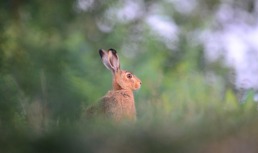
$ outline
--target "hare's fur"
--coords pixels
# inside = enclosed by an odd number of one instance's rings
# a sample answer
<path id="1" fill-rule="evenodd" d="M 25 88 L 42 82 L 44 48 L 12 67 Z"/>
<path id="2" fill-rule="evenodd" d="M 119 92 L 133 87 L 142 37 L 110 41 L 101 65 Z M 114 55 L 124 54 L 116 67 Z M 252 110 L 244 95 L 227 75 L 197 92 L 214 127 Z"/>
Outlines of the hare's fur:
<path id="1" fill-rule="evenodd" d="M 116 121 L 127 120 L 136 120 L 136 112 L 134 98 L 133 90 L 135 90 L 139 89 L 141 85 L 141 81 L 134 75 L 130 72 L 123 70 L 120 69 L 120 65 L 118 55 L 117 55 L 115 50 L 111 49 L 107 50 L 109 51 L 99 50 L 100 54 L 103 64 L 112 72 L 113 76 L 113 90 L 108 91 L 105 96 L 101 98 L 101 99 L 97 104 L 93 105 L 86 110 L 87 116 L 101 116 L 107 118 L 111 118 L 111 119 Z"/>
<path id="2" fill-rule="evenodd" d="M 123 119 L 134 120 L 136 119 L 136 112 L 135 107 L 133 94 L 131 91 L 127 90 L 115 90 L 113 91 L 108 91 L 108 93 L 99 101 L 97 105 L 90 106 L 88 110 L 87 110 L 90 115 L 100 115 L 103 117 L 105 117 L 110 118 L 114 120 L 119 121 Z"/>

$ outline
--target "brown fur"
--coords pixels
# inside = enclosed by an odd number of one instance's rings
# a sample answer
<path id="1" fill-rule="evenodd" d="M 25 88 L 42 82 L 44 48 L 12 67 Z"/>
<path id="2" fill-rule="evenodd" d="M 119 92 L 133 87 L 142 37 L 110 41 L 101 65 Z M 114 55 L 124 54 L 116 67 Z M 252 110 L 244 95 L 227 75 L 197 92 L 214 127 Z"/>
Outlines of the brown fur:
<path id="1" fill-rule="evenodd" d="M 115 50 L 111 49 L 107 51 L 103 50 L 99 50 L 102 60 L 103 64 L 112 72 L 113 76 L 113 90 L 108 91 L 106 95 L 103 97 L 101 99 L 98 103 L 92 106 L 87 109 L 87 115 L 90 116 L 98 116 L 100 115 L 111 119 L 116 121 L 127 120 L 136 120 L 136 112 L 134 98 L 133 90 L 136 90 L 140 88 L 141 84 L 141 80 L 139 79 L 134 75 L 130 72 L 123 70 L 120 69 L 120 65 L 118 55 L 117 55 Z"/>

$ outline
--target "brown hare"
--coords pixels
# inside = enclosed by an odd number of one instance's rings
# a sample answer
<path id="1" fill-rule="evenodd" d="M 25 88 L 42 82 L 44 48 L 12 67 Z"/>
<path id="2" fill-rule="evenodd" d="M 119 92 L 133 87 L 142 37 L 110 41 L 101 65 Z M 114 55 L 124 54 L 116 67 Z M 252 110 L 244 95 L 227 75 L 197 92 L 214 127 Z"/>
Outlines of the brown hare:
<path id="1" fill-rule="evenodd" d="M 136 120 L 136 112 L 133 91 L 139 89 L 141 86 L 141 80 L 139 79 L 134 75 L 130 72 L 125 70 L 120 70 L 120 65 L 119 58 L 115 49 L 110 49 L 107 51 L 100 49 L 99 52 L 100 56 L 105 67 L 111 71 L 113 76 L 113 89 L 107 92 L 105 96 L 101 98 L 101 100 L 96 104 L 89 107 L 86 111 L 87 115 L 92 117 L 101 115 L 103 117 L 111 118 L 111 119 L 116 121 L 129 120 Z"/>

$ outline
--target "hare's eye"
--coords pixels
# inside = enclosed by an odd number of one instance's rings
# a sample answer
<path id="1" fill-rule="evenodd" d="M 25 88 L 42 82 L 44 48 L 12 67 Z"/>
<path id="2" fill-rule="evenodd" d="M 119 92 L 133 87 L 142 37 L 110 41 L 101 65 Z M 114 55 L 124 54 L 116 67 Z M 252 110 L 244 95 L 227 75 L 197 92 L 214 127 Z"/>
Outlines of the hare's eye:
<path id="1" fill-rule="evenodd" d="M 127 78 L 131 79 L 132 78 L 132 74 L 128 73 L 127 76 Z"/>

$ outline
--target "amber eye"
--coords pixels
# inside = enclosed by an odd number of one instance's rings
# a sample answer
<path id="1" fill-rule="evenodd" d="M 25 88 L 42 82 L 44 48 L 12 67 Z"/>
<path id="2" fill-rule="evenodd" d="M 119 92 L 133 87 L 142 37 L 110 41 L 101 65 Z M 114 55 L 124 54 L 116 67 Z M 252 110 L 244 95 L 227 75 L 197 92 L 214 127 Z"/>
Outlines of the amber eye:
<path id="1" fill-rule="evenodd" d="M 127 78 L 131 79 L 132 78 L 132 74 L 128 73 L 127 76 Z"/>

